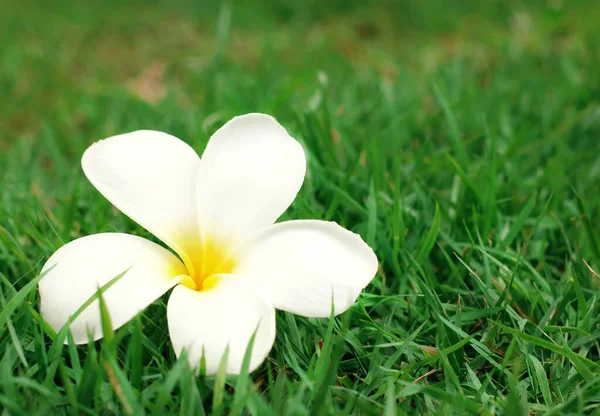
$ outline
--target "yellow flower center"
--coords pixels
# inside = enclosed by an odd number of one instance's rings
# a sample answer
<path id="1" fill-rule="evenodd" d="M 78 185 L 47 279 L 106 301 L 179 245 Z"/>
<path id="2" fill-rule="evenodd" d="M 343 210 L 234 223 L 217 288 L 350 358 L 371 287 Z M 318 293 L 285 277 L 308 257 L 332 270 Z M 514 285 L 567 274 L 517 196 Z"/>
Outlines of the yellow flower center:
<path id="1" fill-rule="evenodd" d="M 187 240 L 186 243 L 181 245 L 181 249 L 187 254 L 183 258 L 189 279 L 185 279 L 180 283 L 194 290 L 199 291 L 209 290 L 215 287 L 218 283 L 220 274 L 230 274 L 235 267 L 237 263 L 227 250 L 223 244 L 219 244 L 212 240 L 205 238 L 203 242 L 195 239 Z"/>

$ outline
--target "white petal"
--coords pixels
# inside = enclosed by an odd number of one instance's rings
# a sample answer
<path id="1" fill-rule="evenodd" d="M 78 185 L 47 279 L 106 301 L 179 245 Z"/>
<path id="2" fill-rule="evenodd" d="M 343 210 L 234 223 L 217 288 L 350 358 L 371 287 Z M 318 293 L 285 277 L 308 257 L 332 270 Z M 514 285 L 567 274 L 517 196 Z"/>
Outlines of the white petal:
<path id="1" fill-rule="evenodd" d="M 87 149 L 82 158 L 82 167 L 90 182 L 112 203 L 120 210 L 166 243 L 178 253 L 189 266 L 191 259 L 187 254 L 198 248 L 192 246 L 200 241 L 196 215 L 196 182 L 200 159 L 194 150 L 184 142 L 173 136 L 155 131 L 136 131 L 131 133 L 114 136 L 98 142 Z"/>
<path id="2" fill-rule="evenodd" d="M 241 277 L 230 275 L 216 275 L 210 279 L 217 279 L 216 287 L 203 291 L 194 291 L 182 285 L 175 288 L 168 301 L 167 309 L 169 332 L 174 350 L 178 356 L 184 348 L 191 366 L 197 369 L 204 351 L 207 375 L 215 375 L 225 351 L 228 345 L 227 374 L 239 374 L 251 336 L 257 331 L 252 350 L 249 371 L 255 370 L 265 359 L 273 345 L 275 336 L 275 309 L 261 298 L 255 295 L 244 283 Z"/>
<path id="3" fill-rule="evenodd" d="M 41 303 L 41 314 L 54 330 L 59 331 L 73 313 L 74 313 L 102 286 L 123 272 L 128 271 L 103 294 L 111 319 L 112 324 L 115 329 L 123 325 L 182 279 L 181 275 L 187 271 L 180 260 L 173 254 L 159 245 L 142 238 L 126 234 L 114 233 L 106 233 L 87 236 L 73 241 L 62 247 L 51 256 L 43 268 L 43 272 L 56 265 L 39 283 Z M 75 343 L 86 343 L 88 339 L 88 328 L 95 340 L 102 337 L 101 321 L 98 301 L 96 300 L 84 310 L 70 326 Z"/>
<path id="4" fill-rule="evenodd" d="M 305 220 L 280 223 L 267 228 L 246 244 L 239 254 L 238 265 L 231 273 L 252 277 L 256 280 L 262 294 L 277 308 L 308 317 L 326 317 L 330 315 L 333 298 L 335 314 L 342 313 L 354 303 L 361 291 L 375 276 L 378 266 L 377 259 L 372 249 L 357 235 L 332 222 Z"/>
<path id="5" fill-rule="evenodd" d="M 301 187 L 306 169 L 306 159 L 302 148 L 273 117 L 262 114 L 249 114 L 232 119 L 212 136 L 203 155 L 198 182 L 198 199 L 199 219 L 202 230 L 210 238 L 226 244 L 249 237 L 258 230 L 273 223 L 290 205 Z"/>

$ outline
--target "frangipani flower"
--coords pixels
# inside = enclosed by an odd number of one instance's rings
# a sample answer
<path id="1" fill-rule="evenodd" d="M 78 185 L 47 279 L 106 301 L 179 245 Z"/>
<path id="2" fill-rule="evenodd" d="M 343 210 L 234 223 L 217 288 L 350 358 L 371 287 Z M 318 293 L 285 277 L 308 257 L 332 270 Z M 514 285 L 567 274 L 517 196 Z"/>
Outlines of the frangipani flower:
<path id="1" fill-rule="evenodd" d="M 168 245 L 176 254 L 146 239 L 122 233 L 101 233 L 80 238 L 65 245 L 51 256 L 41 272 L 50 270 L 39 283 L 42 316 L 57 332 L 73 313 L 103 285 L 125 271 L 124 275 L 103 294 L 114 328 L 120 327 L 174 286 L 167 304 L 168 330 L 175 351 L 178 357 L 185 348 L 191 367 L 197 367 L 204 353 L 207 374 L 215 374 L 228 345 L 227 373 L 239 373 L 250 338 L 256 332 L 250 363 L 251 372 L 262 363 L 273 345 L 275 336 L 275 308 L 310 317 L 329 317 L 332 305 L 337 315 L 349 308 L 377 272 L 377 259 L 371 248 L 357 235 L 332 222 L 301 220 L 274 223 L 293 201 L 302 184 L 306 169 L 306 159 L 301 145 L 272 117 L 260 113 L 233 118 L 212 136 L 201 159 L 189 145 L 173 136 L 155 131 L 138 131 L 111 137 L 93 144 L 83 155 L 82 167 L 89 180 L 116 207 Z M 102 337 L 100 310 L 96 300 L 70 324 L 75 343 L 88 343 L 88 332 L 95 340 Z"/>

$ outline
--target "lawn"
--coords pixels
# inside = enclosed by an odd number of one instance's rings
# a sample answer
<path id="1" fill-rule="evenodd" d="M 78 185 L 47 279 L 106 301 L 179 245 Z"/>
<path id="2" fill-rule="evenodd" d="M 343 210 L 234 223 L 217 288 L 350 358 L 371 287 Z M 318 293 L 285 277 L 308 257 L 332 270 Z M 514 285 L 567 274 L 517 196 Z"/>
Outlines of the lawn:
<path id="1" fill-rule="evenodd" d="M 6 0 L 0 20 L 0 414 L 182 414 L 323 415 L 468 414 L 595 414 L 600 411 L 600 199 L 600 2 L 593 0 L 440 1 L 237 1 L 202 5 L 184 1 L 87 2 Z M 161 130 L 182 138 L 201 154 L 211 134 L 233 116 L 250 112 L 270 113 L 303 145 L 308 158 L 308 173 L 298 197 L 281 219 L 310 218 L 334 221 L 359 234 L 378 253 L 379 274 L 347 312 L 332 319 L 310 319 L 278 311 L 276 342 L 267 360 L 255 372 L 238 376 L 196 377 L 184 360 L 177 360 L 168 338 L 165 295 L 106 340 L 87 345 L 62 344 L 39 316 L 38 274 L 49 256 L 68 241 L 90 234 L 119 231 L 159 241 L 116 209 L 87 181 L 80 164 L 83 151 L 93 142 L 112 135 L 140 129 Z"/>

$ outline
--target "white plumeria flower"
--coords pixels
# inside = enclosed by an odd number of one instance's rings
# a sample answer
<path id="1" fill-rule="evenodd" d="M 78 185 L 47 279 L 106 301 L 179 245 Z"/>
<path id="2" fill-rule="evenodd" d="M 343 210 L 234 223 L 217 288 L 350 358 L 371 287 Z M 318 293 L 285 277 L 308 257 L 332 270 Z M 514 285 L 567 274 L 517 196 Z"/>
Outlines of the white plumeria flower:
<path id="1" fill-rule="evenodd" d="M 250 363 L 250 371 L 256 369 L 268 355 L 275 339 L 275 308 L 310 317 L 329 317 L 333 303 L 335 315 L 347 310 L 376 273 L 378 262 L 373 250 L 357 235 L 332 222 L 301 220 L 274 223 L 293 201 L 302 184 L 306 169 L 305 155 L 301 146 L 274 118 L 260 113 L 233 118 L 212 136 L 201 159 L 189 145 L 173 136 L 155 131 L 138 131 L 108 138 L 92 145 L 83 155 L 82 167 L 89 180 L 116 207 L 167 244 L 177 255 L 146 239 L 122 233 L 105 233 L 87 236 L 68 243 L 51 256 L 41 272 L 50 271 L 40 282 L 41 314 L 57 332 L 96 290 L 126 270 L 124 275 L 103 294 L 114 328 L 120 327 L 174 286 L 167 305 L 169 335 L 177 356 L 185 349 L 191 366 L 197 368 L 204 353 L 207 375 L 215 374 L 228 345 L 227 373 L 239 373 L 250 338 L 256 332 Z M 70 324 L 75 343 L 88 343 L 88 332 L 95 340 L 102 337 L 100 310 L 96 300 Z"/>

